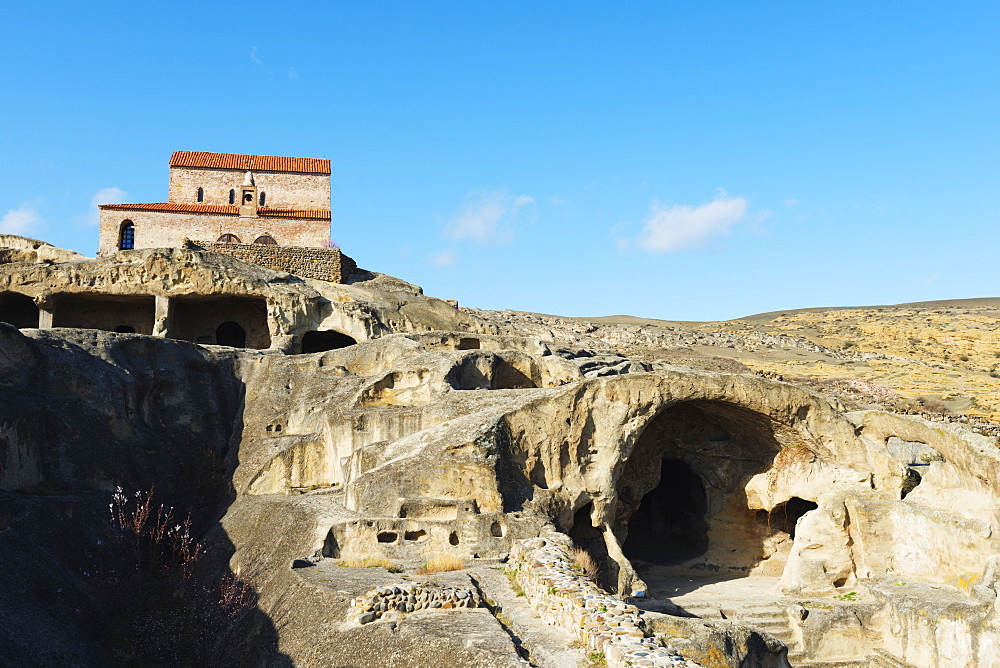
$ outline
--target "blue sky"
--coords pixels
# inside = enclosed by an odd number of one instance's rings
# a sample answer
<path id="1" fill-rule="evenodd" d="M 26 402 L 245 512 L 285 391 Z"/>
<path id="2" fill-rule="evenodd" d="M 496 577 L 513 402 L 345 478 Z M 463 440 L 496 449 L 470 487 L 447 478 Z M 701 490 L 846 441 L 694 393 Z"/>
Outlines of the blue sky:
<path id="1" fill-rule="evenodd" d="M 168 156 L 176 149 L 331 158 L 333 237 L 360 265 L 422 285 L 427 293 L 473 306 L 588 316 L 626 313 L 669 319 L 724 319 L 779 309 L 1000 295 L 996 253 L 1000 245 L 1000 3 L 861 2 L 821 3 L 753 2 L 478 2 L 322 3 L 320 8 L 274 3 L 53 3 L 0 1 L 0 232 L 23 233 L 92 255 L 97 247 L 94 200 L 166 201 Z"/>

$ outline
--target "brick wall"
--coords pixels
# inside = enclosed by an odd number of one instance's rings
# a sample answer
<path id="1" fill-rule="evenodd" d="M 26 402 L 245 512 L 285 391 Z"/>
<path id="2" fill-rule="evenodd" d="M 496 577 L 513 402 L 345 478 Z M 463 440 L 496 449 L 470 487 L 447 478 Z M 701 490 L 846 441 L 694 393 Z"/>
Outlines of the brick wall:
<path id="1" fill-rule="evenodd" d="M 102 209 L 100 215 L 100 232 L 99 255 L 105 255 L 116 252 L 122 223 L 126 220 L 131 220 L 135 227 L 135 248 L 161 248 L 180 247 L 186 239 L 201 239 L 215 241 L 225 234 L 234 234 L 243 242 L 251 243 L 260 236 L 268 235 L 275 239 L 280 246 L 313 247 L 323 249 L 330 237 L 330 221 L 326 220 L 268 217 L 242 218 L 236 215 L 229 215 Z"/>
<path id="2" fill-rule="evenodd" d="M 295 209 L 330 210 L 330 175 L 281 172 L 255 172 L 254 174 L 258 195 L 262 192 L 266 193 L 266 206 L 271 207 Z M 204 191 L 204 204 L 229 205 L 229 191 L 234 188 L 238 199 L 240 186 L 245 178 L 246 171 L 226 169 L 171 167 L 170 172 L 168 201 L 188 204 L 197 203 L 197 190 L 200 186 Z"/>
<path id="3" fill-rule="evenodd" d="M 188 244 L 189 248 L 209 250 L 233 256 L 245 261 L 271 269 L 283 271 L 303 277 L 339 283 L 344 283 L 347 278 L 357 267 L 356 263 L 338 249 L 279 246 L 256 244 L 214 243 L 193 241 Z"/>

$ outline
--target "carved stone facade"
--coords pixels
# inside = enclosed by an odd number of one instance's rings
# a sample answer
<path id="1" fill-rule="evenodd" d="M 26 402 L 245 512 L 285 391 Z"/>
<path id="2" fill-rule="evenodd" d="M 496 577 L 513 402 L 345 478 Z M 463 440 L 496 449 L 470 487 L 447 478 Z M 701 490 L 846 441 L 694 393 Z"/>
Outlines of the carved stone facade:
<path id="1" fill-rule="evenodd" d="M 330 237 L 330 161 L 322 159 L 298 158 L 177 151 L 171 157 L 168 201 L 159 203 L 101 205 L 99 256 L 134 248 L 180 247 L 186 239 L 318 248 L 326 247 Z"/>

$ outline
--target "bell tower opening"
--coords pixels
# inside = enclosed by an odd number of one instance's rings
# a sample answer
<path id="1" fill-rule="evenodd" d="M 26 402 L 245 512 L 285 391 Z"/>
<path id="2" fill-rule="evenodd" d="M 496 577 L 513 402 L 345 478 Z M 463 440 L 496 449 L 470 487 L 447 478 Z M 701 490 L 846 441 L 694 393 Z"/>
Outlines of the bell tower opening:
<path id="1" fill-rule="evenodd" d="M 246 174 L 244 181 L 240 188 L 240 208 L 239 212 L 241 217 L 257 217 L 258 200 L 257 197 L 257 188 L 253 174 L 249 170 Z"/>

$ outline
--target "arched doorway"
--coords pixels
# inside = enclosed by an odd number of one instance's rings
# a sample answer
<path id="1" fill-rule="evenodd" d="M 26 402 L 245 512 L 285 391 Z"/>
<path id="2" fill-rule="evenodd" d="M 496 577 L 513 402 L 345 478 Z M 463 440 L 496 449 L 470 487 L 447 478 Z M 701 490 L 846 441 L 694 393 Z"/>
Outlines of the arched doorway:
<path id="1" fill-rule="evenodd" d="M 708 547 L 708 526 L 705 520 L 705 515 L 708 509 L 706 489 L 702 480 L 684 461 L 676 459 L 666 459 L 661 462 L 659 484 L 642 498 L 638 508 L 631 516 L 628 523 L 628 534 L 623 547 L 626 557 L 664 565 L 673 565 L 703 555 Z"/>
<path id="2" fill-rule="evenodd" d="M 227 321 L 222 323 L 217 327 L 215 336 L 217 345 L 228 346 L 238 348 L 246 348 L 246 333 L 242 326 L 233 321 Z"/>
<path id="3" fill-rule="evenodd" d="M 218 238 L 217 243 L 241 243 L 239 237 L 234 234 L 227 233 L 222 235 Z"/>
<path id="4" fill-rule="evenodd" d="M 753 570 L 772 554 L 765 551 L 764 543 L 778 531 L 747 505 L 745 487 L 751 477 L 767 469 L 782 448 L 779 438 L 792 438 L 785 428 L 761 413 L 723 401 L 695 400 L 668 405 L 647 423 L 617 475 L 616 490 L 618 495 L 612 529 L 627 559 L 642 562 L 662 573 L 713 575 L 724 573 L 733 578 Z"/>
<path id="5" fill-rule="evenodd" d="M 258 237 L 254 240 L 254 244 L 269 245 L 278 245 L 275 239 L 269 235 L 263 235 Z"/>

